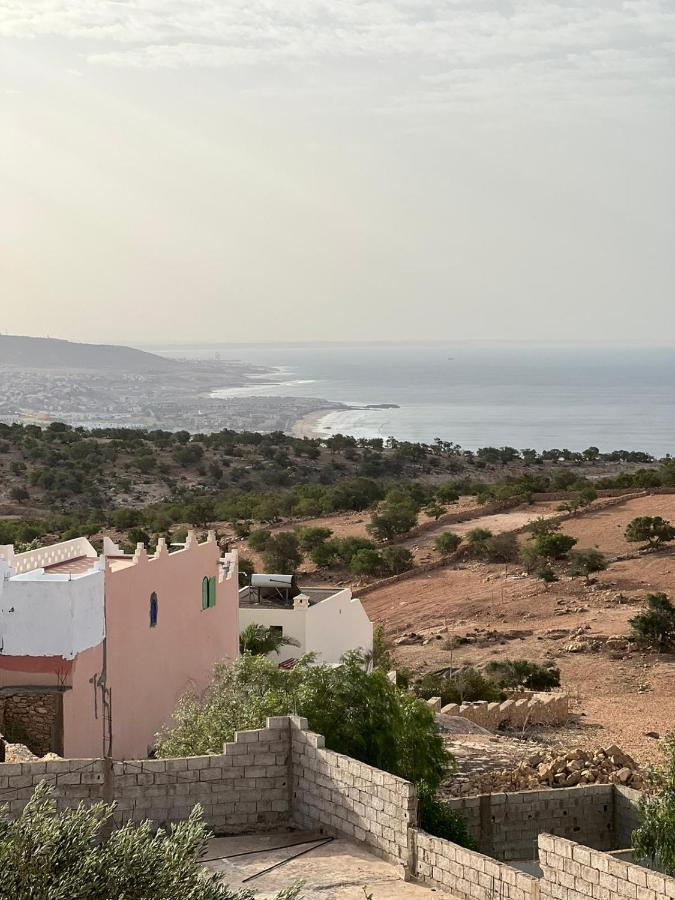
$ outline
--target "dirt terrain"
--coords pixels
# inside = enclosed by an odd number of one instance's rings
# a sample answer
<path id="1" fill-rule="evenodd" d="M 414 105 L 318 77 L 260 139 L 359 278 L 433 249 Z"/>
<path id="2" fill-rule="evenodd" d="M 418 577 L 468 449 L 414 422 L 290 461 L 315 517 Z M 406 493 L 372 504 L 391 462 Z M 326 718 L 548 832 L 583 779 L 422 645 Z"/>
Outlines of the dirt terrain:
<path id="1" fill-rule="evenodd" d="M 384 586 L 363 598 L 369 617 L 384 624 L 387 635 L 394 639 L 414 631 L 419 637 L 396 647 L 396 663 L 421 673 L 464 664 L 480 664 L 496 658 L 525 658 L 540 662 L 551 660 L 561 669 L 562 687 L 572 696 L 579 742 L 595 745 L 616 742 L 643 763 L 656 758 L 658 741 L 647 732 L 663 735 L 675 726 L 675 655 L 623 651 L 621 641 L 605 641 L 629 634 L 628 620 L 638 612 L 647 591 L 663 591 L 675 598 L 675 550 L 664 550 L 613 563 L 591 583 L 561 574 L 561 580 L 547 589 L 535 578 L 523 574 L 519 567 L 473 563 L 419 574 L 400 583 Z M 656 495 L 631 501 L 564 522 L 563 530 L 579 538 L 579 547 L 597 546 L 609 555 L 635 553 L 637 548 L 623 541 L 624 526 L 637 515 L 656 514 L 675 522 L 675 495 Z M 501 527 L 490 522 L 488 517 L 482 526 L 497 532 Z M 469 641 L 452 648 L 458 639 Z M 517 510 L 507 515 L 515 522 Z"/>

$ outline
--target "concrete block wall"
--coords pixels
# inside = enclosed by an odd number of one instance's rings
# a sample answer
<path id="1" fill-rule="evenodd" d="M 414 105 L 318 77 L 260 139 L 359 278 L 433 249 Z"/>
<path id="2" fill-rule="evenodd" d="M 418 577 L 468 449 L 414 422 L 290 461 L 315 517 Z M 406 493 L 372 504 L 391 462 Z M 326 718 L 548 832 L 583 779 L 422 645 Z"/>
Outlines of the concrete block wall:
<path id="1" fill-rule="evenodd" d="M 411 840 L 411 826 L 416 825 L 416 799 L 414 786 L 405 780 L 373 768 L 344 755 L 325 749 L 323 736 L 307 731 L 307 720 L 296 717 L 291 717 L 291 743 L 292 815 L 294 823 L 304 828 L 318 829 L 344 836 L 366 845 L 369 850 L 406 870 L 412 865 Z"/>
<path id="2" fill-rule="evenodd" d="M 614 806 L 615 800 L 614 785 L 603 785 L 589 785 L 582 788 L 566 788 L 479 795 L 472 797 L 453 798 L 447 801 L 448 806 L 463 816 L 470 832 L 481 852 L 501 860 L 536 859 L 539 833 L 549 833 L 573 839 L 600 850 L 618 849 L 615 830 L 617 819 Z M 630 840 L 621 846 L 630 846 Z"/>
<path id="3" fill-rule="evenodd" d="M 534 900 L 538 900 L 539 880 L 535 877 L 519 871 L 477 852 L 465 849 L 443 839 L 431 836 L 420 830 L 414 830 L 414 848 L 416 860 L 416 875 L 421 882 L 437 889 L 447 891 L 460 900 Z"/>
<path id="4" fill-rule="evenodd" d="M 216 833 L 223 834 L 277 827 L 288 820 L 290 808 L 289 779 L 290 737 L 288 717 L 269 718 L 265 729 L 236 732 L 235 742 L 224 744 L 223 754 L 183 758 L 113 762 L 114 790 L 117 804 L 116 819 L 120 821 L 149 819 L 162 823 L 186 819 L 196 802 L 202 806 L 205 819 Z"/>
<path id="5" fill-rule="evenodd" d="M 622 900 L 672 900 L 675 896 L 675 878 L 671 878 L 559 837 L 541 834 L 539 841 L 539 852 L 543 875 L 540 885 L 541 900 Z"/>
<path id="6" fill-rule="evenodd" d="M 65 760 L 39 761 L 20 763 L 0 763 L 0 805 L 5 805 L 10 816 L 17 816 L 30 798 L 36 786 L 43 781 L 52 786 L 59 808 L 67 808 L 76 807 L 80 801 L 96 802 L 103 800 L 112 801 L 112 771 L 109 763 L 102 759 L 69 759 Z"/>
<path id="7" fill-rule="evenodd" d="M 519 698 L 510 698 L 501 703 L 480 701 L 462 704 L 448 704 L 441 709 L 442 714 L 465 718 L 489 730 L 495 731 L 504 724 L 514 727 L 524 727 L 528 725 L 542 724 L 547 725 L 562 724 L 569 719 L 569 697 L 565 694 L 551 693 Z"/>
<path id="8" fill-rule="evenodd" d="M 613 793 L 614 805 L 615 849 L 622 849 L 631 847 L 632 841 L 632 832 L 639 826 L 638 803 L 641 795 L 639 791 L 615 784 Z"/>

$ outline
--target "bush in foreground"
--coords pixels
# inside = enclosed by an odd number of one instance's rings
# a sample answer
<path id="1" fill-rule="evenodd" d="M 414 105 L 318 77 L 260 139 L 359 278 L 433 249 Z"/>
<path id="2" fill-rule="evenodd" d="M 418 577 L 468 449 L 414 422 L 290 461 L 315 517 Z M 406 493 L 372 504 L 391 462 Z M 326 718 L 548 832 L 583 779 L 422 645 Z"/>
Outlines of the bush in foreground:
<path id="1" fill-rule="evenodd" d="M 130 823 L 112 832 L 109 838 L 103 840 L 103 834 L 112 817 L 114 807 L 101 803 L 90 806 L 81 804 L 75 809 L 57 810 L 52 788 L 43 783 L 37 786 L 32 797 L 14 822 L 0 812 L 0 900 L 18 900 L 23 897 L 38 900 L 188 900 L 252 900 L 249 891 L 232 891 L 224 884 L 222 875 L 204 871 L 200 861 L 211 835 L 201 817 L 201 809 L 196 806 L 187 820 L 153 833 L 148 821 L 137 825 Z M 298 888 L 293 887 L 277 895 L 276 900 L 292 900 L 299 897 Z"/>
<path id="2" fill-rule="evenodd" d="M 664 592 L 647 594 L 645 599 L 646 609 L 631 619 L 629 621 L 635 639 L 640 642 L 654 644 L 661 650 L 665 650 L 675 644 L 675 607 Z"/>
<path id="3" fill-rule="evenodd" d="M 639 812 L 641 823 L 632 836 L 633 848 L 639 858 L 648 860 L 659 871 L 670 876 L 675 876 L 675 733 L 671 733 L 665 740 L 667 757 L 665 767 L 654 773 L 657 789 L 653 795 L 643 795 L 639 804 Z"/>

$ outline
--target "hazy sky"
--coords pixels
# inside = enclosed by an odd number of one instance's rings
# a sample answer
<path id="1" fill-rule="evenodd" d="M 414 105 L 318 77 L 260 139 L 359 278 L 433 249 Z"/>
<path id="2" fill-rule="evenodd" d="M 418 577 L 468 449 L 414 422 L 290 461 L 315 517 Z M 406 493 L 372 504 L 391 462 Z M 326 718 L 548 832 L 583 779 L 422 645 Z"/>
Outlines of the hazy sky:
<path id="1" fill-rule="evenodd" d="M 87 340 L 127 342 L 274 339 L 574 338 L 633 339 L 675 344 L 675 0 L 322 0 L 1 0 L 0 5 L 0 331 Z"/>

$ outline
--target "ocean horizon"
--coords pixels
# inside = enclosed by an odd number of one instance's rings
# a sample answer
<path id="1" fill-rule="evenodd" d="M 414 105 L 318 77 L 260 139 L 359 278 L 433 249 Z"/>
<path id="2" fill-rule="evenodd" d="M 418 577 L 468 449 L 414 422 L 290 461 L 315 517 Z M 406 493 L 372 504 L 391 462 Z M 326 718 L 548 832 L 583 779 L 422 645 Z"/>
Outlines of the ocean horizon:
<path id="1" fill-rule="evenodd" d="M 604 451 L 617 449 L 643 450 L 660 457 L 675 452 L 675 349 L 630 345 L 550 343 L 533 345 L 509 342 L 437 341 L 406 343 L 220 343 L 148 346 L 143 349 L 175 357 L 232 360 L 270 368 L 271 374 L 251 376 L 249 385 L 214 390 L 212 397 L 250 396 L 309 397 L 346 405 L 349 409 L 325 410 L 311 415 L 300 432 L 322 435 L 341 433 L 361 437 L 396 437 L 402 440 L 431 442 L 436 438 L 455 442 L 470 450 L 483 446 L 513 446 L 517 448 L 582 450 L 594 444 Z"/>

